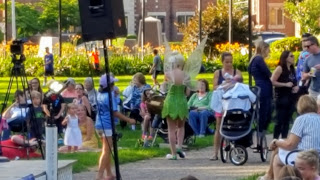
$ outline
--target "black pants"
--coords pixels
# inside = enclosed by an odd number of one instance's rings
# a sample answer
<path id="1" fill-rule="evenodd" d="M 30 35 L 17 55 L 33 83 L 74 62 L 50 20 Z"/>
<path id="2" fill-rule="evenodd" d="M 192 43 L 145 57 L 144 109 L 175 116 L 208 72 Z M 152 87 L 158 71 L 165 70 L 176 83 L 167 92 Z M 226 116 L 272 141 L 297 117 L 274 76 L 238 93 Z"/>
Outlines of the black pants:
<path id="1" fill-rule="evenodd" d="M 273 137 L 274 139 L 278 139 L 280 136 L 281 134 L 281 138 L 287 138 L 289 129 L 289 125 L 292 119 L 292 116 L 294 109 L 295 102 L 291 100 L 293 98 L 290 96 L 283 96 L 276 98 L 276 122 L 275 124 Z"/>
<path id="2" fill-rule="evenodd" d="M 259 118 L 259 132 L 263 132 L 263 131 L 267 130 L 269 124 L 271 120 L 272 108 L 272 98 L 270 97 L 260 97 L 260 101 Z"/>

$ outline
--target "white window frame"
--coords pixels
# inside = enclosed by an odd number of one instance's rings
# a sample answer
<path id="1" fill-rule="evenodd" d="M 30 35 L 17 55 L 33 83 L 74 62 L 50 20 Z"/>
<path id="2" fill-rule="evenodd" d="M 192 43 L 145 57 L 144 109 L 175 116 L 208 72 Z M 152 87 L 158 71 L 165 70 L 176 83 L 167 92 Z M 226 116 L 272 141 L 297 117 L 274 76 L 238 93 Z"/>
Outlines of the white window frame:
<path id="1" fill-rule="evenodd" d="M 165 19 L 166 21 L 166 12 L 147 12 L 147 16 L 164 16 L 165 17 L 164 21 L 164 25 L 161 24 L 161 26 L 164 26 L 165 29 L 166 28 Z M 161 32 L 162 34 L 166 34 L 164 33 L 166 32 L 164 28 L 164 31 L 163 33 L 161 28 Z M 163 28 L 163 27 L 160 27 L 162 28 Z"/>
<path id="2" fill-rule="evenodd" d="M 268 15 L 269 15 L 271 8 L 275 8 L 276 10 L 276 22 L 277 20 L 278 21 L 278 9 L 282 9 L 282 12 L 284 12 L 283 3 L 269 3 L 268 6 Z M 268 28 L 271 29 L 285 29 L 285 21 L 284 17 L 285 18 L 283 14 L 282 15 L 282 20 L 283 24 L 281 25 L 278 24 L 278 22 L 277 22 L 277 25 L 271 25 L 269 24 L 270 22 L 270 16 L 267 18 L 269 19 L 268 23 Z"/>
<path id="3" fill-rule="evenodd" d="M 176 23 L 178 19 L 177 20 L 178 16 L 191 16 L 189 15 L 194 16 L 195 16 L 195 12 L 193 11 L 187 11 L 183 12 L 176 12 Z M 178 32 L 177 33 L 178 35 L 182 35 L 184 33 Z"/>

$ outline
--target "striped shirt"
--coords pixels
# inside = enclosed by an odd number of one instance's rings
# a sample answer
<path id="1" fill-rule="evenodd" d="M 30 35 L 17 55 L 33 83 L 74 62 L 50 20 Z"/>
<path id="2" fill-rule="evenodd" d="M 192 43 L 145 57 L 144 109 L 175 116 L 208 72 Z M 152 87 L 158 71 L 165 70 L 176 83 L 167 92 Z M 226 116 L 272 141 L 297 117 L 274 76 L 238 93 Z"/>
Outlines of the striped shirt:
<path id="1" fill-rule="evenodd" d="M 315 113 L 308 113 L 298 117 L 294 122 L 291 132 L 301 138 L 301 139 L 298 145 L 297 149 L 302 150 L 312 149 L 316 149 L 319 153 L 320 151 L 320 115 L 319 115 Z"/>

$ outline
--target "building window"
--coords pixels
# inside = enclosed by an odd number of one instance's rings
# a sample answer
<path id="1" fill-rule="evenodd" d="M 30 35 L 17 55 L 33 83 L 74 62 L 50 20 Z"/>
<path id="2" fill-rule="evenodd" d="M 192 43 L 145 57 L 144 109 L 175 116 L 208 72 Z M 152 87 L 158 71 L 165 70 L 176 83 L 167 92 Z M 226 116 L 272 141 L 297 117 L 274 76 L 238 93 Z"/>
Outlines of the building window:
<path id="1" fill-rule="evenodd" d="M 165 16 L 160 15 L 158 16 L 151 16 L 153 17 L 160 20 L 161 21 L 162 31 L 163 32 L 165 32 Z"/>
<path id="2" fill-rule="evenodd" d="M 177 15 L 177 21 L 178 25 L 188 25 L 188 24 L 192 17 L 193 18 L 195 14 L 194 12 L 177 12 L 176 17 Z M 180 33 L 182 32 L 177 32 Z"/>
<path id="3" fill-rule="evenodd" d="M 281 3 L 270 3 L 269 6 L 269 19 L 268 28 L 271 29 L 283 29 L 285 28 L 284 21 L 283 8 L 283 4 Z"/>
<path id="4" fill-rule="evenodd" d="M 148 12 L 148 16 L 150 16 L 160 20 L 161 21 L 162 31 L 164 34 L 165 30 L 165 22 L 166 12 Z"/>

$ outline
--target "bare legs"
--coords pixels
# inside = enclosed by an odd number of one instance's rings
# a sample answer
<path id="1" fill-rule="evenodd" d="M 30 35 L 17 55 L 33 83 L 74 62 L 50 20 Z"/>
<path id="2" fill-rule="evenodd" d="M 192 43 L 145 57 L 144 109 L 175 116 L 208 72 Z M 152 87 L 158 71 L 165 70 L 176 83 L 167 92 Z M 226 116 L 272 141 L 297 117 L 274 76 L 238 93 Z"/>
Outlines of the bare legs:
<path id="1" fill-rule="evenodd" d="M 147 136 L 147 131 L 149 130 L 149 136 L 153 136 L 153 130 L 151 126 L 150 126 L 150 124 L 151 117 L 149 114 L 144 116 L 143 127 L 143 136 Z M 149 126 L 151 127 L 149 129 Z"/>
<path id="2" fill-rule="evenodd" d="M 177 152 L 176 148 L 176 144 L 178 144 L 178 148 L 181 149 L 182 147 L 184 136 L 185 131 L 184 126 L 185 121 L 184 120 L 176 119 L 174 120 L 168 117 L 167 116 L 168 129 L 169 141 L 170 145 L 171 153 L 173 156 L 176 156 Z M 177 129 L 177 133 L 176 131 Z"/>
<path id="3" fill-rule="evenodd" d="M 111 168 L 111 158 L 110 156 L 112 148 L 112 137 L 102 137 L 102 139 L 103 145 L 102 150 L 99 161 L 99 165 L 97 177 L 96 179 L 98 180 L 102 180 L 103 179 L 104 171 L 106 171 L 107 175 L 109 178 L 113 176 Z"/>
<path id="4" fill-rule="evenodd" d="M 213 140 L 214 141 L 213 154 L 212 160 L 213 160 L 217 159 L 220 146 L 221 142 L 220 128 L 221 124 L 221 117 L 216 117 L 216 127 L 215 134 Z"/>

